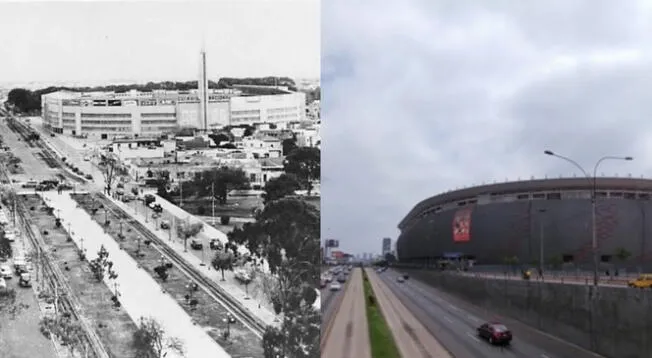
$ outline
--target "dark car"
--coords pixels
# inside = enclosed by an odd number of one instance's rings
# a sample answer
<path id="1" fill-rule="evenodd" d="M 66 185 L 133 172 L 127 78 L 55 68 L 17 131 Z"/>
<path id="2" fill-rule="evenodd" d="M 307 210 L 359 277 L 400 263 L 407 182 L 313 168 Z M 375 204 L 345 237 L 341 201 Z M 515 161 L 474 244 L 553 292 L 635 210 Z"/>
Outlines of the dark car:
<path id="1" fill-rule="evenodd" d="M 341 283 L 345 283 L 347 279 L 345 275 L 339 275 L 337 279 L 338 282 Z"/>
<path id="2" fill-rule="evenodd" d="M 479 337 L 487 340 L 490 344 L 494 345 L 501 344 L 510 344 L 512 338 L 512 334 L 510 330 L 504 325 L 500 323 L 486 323 L 477 328 L 477 332 Z"/>
<path id="3" fill-rule="evenodd" d="M 410 279 L 409 278 L 409 275 L 407 274 L 403 274 L 403 278 L 406 280 Z"/>
<path id="4" fill-rule="evenodd" d="M 195 250 L 202 250 L 203 246 L 201 242 L 198 240 L 193 239 L 190 244 L 191 248 Z"/>

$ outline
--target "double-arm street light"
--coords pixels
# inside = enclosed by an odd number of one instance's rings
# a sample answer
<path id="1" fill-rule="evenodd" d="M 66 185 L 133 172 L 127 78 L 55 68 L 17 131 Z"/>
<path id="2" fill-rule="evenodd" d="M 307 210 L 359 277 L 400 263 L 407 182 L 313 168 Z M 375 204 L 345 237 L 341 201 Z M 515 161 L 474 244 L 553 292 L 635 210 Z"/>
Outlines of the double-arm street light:
<path id="1" fill-rule="evenodd" d="M 589 182 L 591 186 L 592 223 L 592 241 L 593 267 L 593 285 L 597 287 L 599 280 L 598 269 L 599 267 L 596 222 L 597 174 L 597 169 L 602 162 L 606 160 L 622 160 L 629 161 L 633 160 L 633 157 L 605 156 L 599 159 L 596 163 L 593 170 L 593 176 L 591 177 L 587 171 L 583 167 L 573 160 L 567 157 L 555 153 L 549 150 L 545 150 L 544 154 L 562 159 L 572 164 L 581 170 L 581 171 Z"/>

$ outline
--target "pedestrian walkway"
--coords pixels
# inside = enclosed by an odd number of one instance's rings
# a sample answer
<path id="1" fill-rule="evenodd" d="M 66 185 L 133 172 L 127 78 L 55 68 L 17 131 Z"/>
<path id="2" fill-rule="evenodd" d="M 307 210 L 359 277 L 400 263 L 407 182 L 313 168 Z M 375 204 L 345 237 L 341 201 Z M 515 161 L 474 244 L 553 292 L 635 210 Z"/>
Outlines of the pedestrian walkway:
<path id="1" fill-rule="evenodd" d="M 201 273 L 215 282 L 240 303 L 262 321 L 266 324 L 275 326 L 279 324 L 277 317 L 261 289 L 254 289 L 251 284 L 248 292 L 235 278 L 235 272 L 225 271 L 225 281 L 222 281 L 222 273 L 211 268 L 212 251 L 207 250 L 204 259 L 206 265 L 202 265 L 201 251 L 197 252 L 189 249 L 185 253 L 183 241 L 177 238 L 174 225 L 168 230 L 163 230 L 157 226 L 158 222 L 150 219 L 146 220 L 144 216 L 145 212 L 144 207 L 139 201 L 133 201 L 130 206 L 118 200 L 111 198 L 112 201 L 122 208 L 140 223 L 146 227 L 182 256 L 186 261 L 194 266 Z M 160 203 L 164 211 L 164 217 L 166 212 L 170 215 L 186 213 L 175 217 L 177 221 L 184 221 L 189 218 L 192 222 L 200 222 L 200 220 L 160 197 L 156 196 L 156 203 Z M 197 236 L 204 244 L 205 249 L 209 239 L 217 239 L 225 244 L 228 240 L 225 234 L 205 223 L 204 230 Z M 244 253 L 248 252 L 245 248 L 241 248 L 240 252 Z"/>
<path id="2" fill-rule="evenodd" d="M 116 282 L 119 290 L 120 300 L 125 310 L 134 321 L 139 322 L 140 317 L 152 317 L 159 321 L 167 334 L 183 341 L 186 352 L 185 357 L 190 358 L 221 357 L 231 357 L 228 353 L 209 336 L 201 327 L 196 325 L 179 304 L 171 297 L 161 290 L 161 286 L 126 253 L 121 249 L 116 241 L 104 232 L 102 228 L 81 208 L 77 208 L 77 203 L 66 193 L 59 195 L 54 192 L 44 192 L 40 194 L 50 206 L 60 210 L 60 215 L 64 229 L 70 227 L 71 235 L 78 246 L 82 246 L 82 236 L 78 233 L 83 233 L 83 246 L 87 251 L 88 259 L 94 259 L 102 244 L 106 249 L 119 277 L 115 280 L 104 279 L 105 283 L 113 288 Z M 180 357 L 173 352 L 169 352 L 167 357 Z"/>

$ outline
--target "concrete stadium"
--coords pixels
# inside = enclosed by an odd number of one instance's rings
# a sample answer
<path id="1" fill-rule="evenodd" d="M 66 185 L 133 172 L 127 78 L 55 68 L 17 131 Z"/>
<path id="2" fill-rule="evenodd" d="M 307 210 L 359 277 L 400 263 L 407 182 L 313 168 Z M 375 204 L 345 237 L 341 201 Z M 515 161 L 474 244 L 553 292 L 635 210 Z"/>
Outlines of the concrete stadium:
<path id="1" fill-rule="evenodd" d="M 504 264 L 508 259 L 516 257 L 520 264 L 537 264 L 542 256 L 545 264 L 568 265 L 586 267 L 592 263 L 592 213 L 591 204 L 592 178 L 559 178 L 510 182 L 479 186 L 449 192 L 431 197 L 417 204 L 399 224 L 400 233 L 397 243 L 397 255 L 399 260 L 406 263 L 433 264 L 442 259 L 469 259 L 480 265 Z M 652 268 L 649 258 L 652 251 L 651 231 L 652 207 L 652 180 L 628 178 L 596 178 L 596 232 L 600 265 L 610 267 L 615 264 L 621 267 Z"/>

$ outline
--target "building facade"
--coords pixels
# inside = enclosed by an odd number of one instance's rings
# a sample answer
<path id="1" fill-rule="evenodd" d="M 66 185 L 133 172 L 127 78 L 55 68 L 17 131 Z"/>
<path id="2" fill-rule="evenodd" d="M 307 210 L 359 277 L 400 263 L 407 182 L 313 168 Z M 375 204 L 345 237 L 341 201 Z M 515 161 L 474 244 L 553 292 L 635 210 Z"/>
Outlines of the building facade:
<path id="1" fill-rule="evenodd" d="M 230 125 L 253 125 L 257 123 L 272 123 L 281 128 L 292 122 L 305 120 L 305 94 L 292 92 L 272 95 L 254 96 L 243 96 L 239 90 L 209 90 L 207 96 L 205 125 L 201 96 L 198 90 L 184 91 L 171 91 L 159 90 L 151 92 L 130 91 L 125 93 L 103 92 L 82 93 L 78 92 L 62 91 L 42 95 L 42 113 L 44 125 L 52 132 L 67 135 L 97 137 L 101 139 L 110 139 L 127 136 L 155 136 L 173 131 L 180 127 L 191 127 L 202 129 L 207 125 L 209 130 Z"/>
<path id="2" fill-rule="evenodd" d="M 465 258 L 474 260 L 478 264 L 504 264 L 507 259 L 524 264 L 538 263 L 543 258 L 545 264 L 570 264 L 582 266 L 591 265 L 593 259 L 591 185 L 584 177 L 546 180 L 533 180 L 481 186 L 446 193 L 429 198 L 418 204 L 399 224 L 400 235 L 397 241 L 396 250 L 400 261 L 427 264 L 433 263 L 443 258 Z M 624 178 L 598 178 L 596 182 L 596 232 L 599 260 L 604 265 L 616 264 L 652 268 L 649 262 L 652 254 L 652 180 Z M 623 251 L 630 254 L 621 255 Z"/>
<path id="3" fill-rule="evenodd" d="M 384 255 L 391 253 L 391 246 L 392 242 L 391 238 L 384 238 L 382 241 L 382 248 L 381 253 L 383 258 L 386 256 Z"/>

